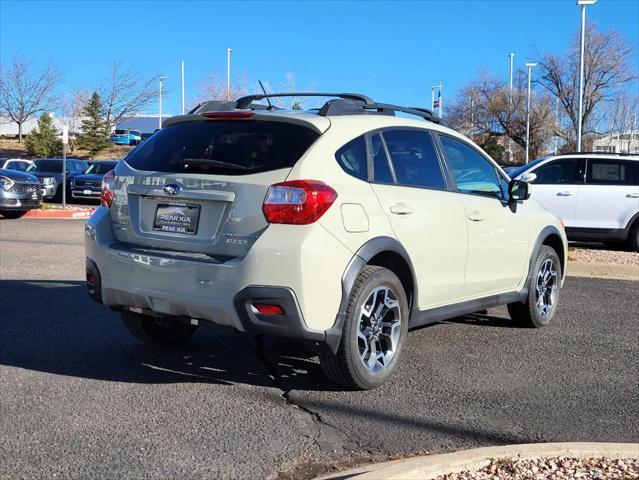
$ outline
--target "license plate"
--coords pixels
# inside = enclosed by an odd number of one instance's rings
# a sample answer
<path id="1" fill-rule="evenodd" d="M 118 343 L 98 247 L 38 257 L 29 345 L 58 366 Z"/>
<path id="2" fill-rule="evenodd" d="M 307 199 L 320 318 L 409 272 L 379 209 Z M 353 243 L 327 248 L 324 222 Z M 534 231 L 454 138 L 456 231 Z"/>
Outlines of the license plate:
<path id="1" fill-rule="evenodd" d="M 86 195 L 91 195 L 92 193 L 92 191 L 90 190 L 83 190 L 83 194 Z"/>
<path id="2" fill-rule="evenodd" d="M 159 231 L 193 235 L 197 233 L 197 229 L 200 210 L 200 205 L 185 204 L 179 203 L 158 203 L 155 217 L 154 230 Z"/>

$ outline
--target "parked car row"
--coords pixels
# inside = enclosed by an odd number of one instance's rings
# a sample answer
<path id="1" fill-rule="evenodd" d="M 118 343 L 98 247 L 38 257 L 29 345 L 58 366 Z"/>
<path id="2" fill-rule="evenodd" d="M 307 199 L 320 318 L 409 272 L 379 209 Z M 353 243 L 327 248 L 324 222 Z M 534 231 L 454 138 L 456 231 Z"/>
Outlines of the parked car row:
<path id="1" fill-rule="evenodd" d="M 62 200 L 62 186 L 64 181 L 63 170 L 63 160 L 56 158 L 47 158 L 34 160 L 14 159 L 0 159 L 0 214 L 6 218 L 17 218 L 23 216 L 28 210 L 40 207 L 43 200 L 50 200 L 57 202 Z M 66 180 L 67 198 L 100 200 L 102 177 L 116 166 L 118 162 L 110 160 L 90 162 L 80 159 L 71 158 L 66 160 Z"/>

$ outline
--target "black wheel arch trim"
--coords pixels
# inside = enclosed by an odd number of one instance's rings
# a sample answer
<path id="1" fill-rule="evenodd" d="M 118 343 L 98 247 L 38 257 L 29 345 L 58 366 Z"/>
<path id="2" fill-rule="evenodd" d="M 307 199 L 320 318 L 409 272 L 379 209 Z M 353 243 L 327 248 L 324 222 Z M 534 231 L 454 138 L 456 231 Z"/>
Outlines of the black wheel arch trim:
<path id="1" fill-rule="evenodd" d="M 409 267 L 412 278 L 413 287 L 416 283 L 416 277 L 413 264 L 408 253 L 398 240 L 391 237 L 381 236 L 369 240 L 363 245 L 359 249 L 352 258 L 347 267 L 342 277 L 342 295 L 337 315 L 333 326 L 325 331 L 325 342 L 332 353 L 336 354 L 341 340 L 342 330 L 351 291 L 356 280 L 362 271 L 370 261 L 377 255 L 386 252 L 391 252 L 399 254 Z M 412 292 L 406 292 L 410 304 L 409 308 L 410 310 L 412 305 L 416 305 L 416 290 L 414 287 Z"/>
<path id="2" fill-rule="evenodd" d="M 626 226 L 624 230 L 625 230 L 627 238 L 630 234 L 632 229 L 635 225 L 635 224 L 639 225 L 639 212 L 637 212 L 631 217 Z"/>
<path id="3" fill-rule="evenodd" d="M 558 228 L 552 225 L 548 225 L 539 234 L 531 251 L 531 256 L 529 260 L 528 271 L 525 284 L 521 293 L 523 299 L 527 294 L 533 273 L 534 263 L 541 247 L 550 235 L 556 235 L 561 239 L 563 252 L 556 252 L 560 260 L 561 265 L 561 279 L 562 285 L 566 275 L 567 251 L 567 246 L 564 242 L 564 238 Z"/>

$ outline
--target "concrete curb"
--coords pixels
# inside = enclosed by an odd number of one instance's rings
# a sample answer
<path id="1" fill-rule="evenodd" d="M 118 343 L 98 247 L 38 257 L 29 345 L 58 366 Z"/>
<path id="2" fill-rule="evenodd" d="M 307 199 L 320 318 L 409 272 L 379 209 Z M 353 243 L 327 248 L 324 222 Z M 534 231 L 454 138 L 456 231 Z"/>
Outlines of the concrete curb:
<path id="1" fill-rule="evenodd" d="M 321 477 L 315 480 L 344 480 L 348 479 L 367 480 L 376 480 L 380 479 L 389 480 L 427 480 L 435 478 L 440 475 L 480 469 L 488 465 L 492 459 L 500 459 L 504 458 L 526 460 L 541 458 L 551 458 L 560 456 L 581 458 L 596 457 L 603 457 L 615 459 L 626 458 L 639 458 L 639 443 L 602 443 L 576 442 L 574 443 L 552 443 L 526 444 L 480 448 L 438 455 L 416 457 L 366 466 Z"/>
<path id="2" fill-rule="evenodd" d="M 42 219 L 88 219 L 96 209 L 90 208 L 86 209 L 74 210 L 59 210 L 55 209 L 47 210 L 30 210 L 21 218 Z"/>
<path id="3" fill-rule="evenodd" d="M 639 281 L 639 265 L 605 264 L 569 261 L 567 268 L 567 275 L 574 277 L 599 278 L 603 278 L 619 280 L 626 280 Z"/>

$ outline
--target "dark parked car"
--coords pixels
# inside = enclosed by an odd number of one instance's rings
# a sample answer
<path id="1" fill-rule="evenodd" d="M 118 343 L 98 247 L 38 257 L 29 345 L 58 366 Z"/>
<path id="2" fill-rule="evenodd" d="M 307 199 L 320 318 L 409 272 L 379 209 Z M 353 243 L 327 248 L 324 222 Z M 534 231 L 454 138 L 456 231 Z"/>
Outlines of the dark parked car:
<path id="1" fill-rule="evenodd" d="M 62 197 L 62 190 L 60 187 L 63 181 L 63 159 L 38 159 L 27 169 L 27 173 L 34 175 L 40 180 L 42 191 L 43 199 L 54 199 L 58 202 Z M 78 159 L 67 159 L 67 192 L 71 181 L 75 177 L 83 174 L 87 170 L 89 166 L 87 161 Z"/>
<path id="2" fill-rule="evenodd" d="M 78 175 L 71 180 L 71 190 L 73 198 L 92 198 L 100 202 L 102 177 L 109 171 L 115 168 L 118 162 L 116 161 L 95 161 L 83 175 Z"/>
<path id="3" fill-rule="evenodd" d="M 0 215 L 9 219 L 19 218 L 31 209 L 39 208 L 42 202 L 42 197 L 39 180 L 35 176 L 21 172 L 4 169 L 0 169 Z"/>

